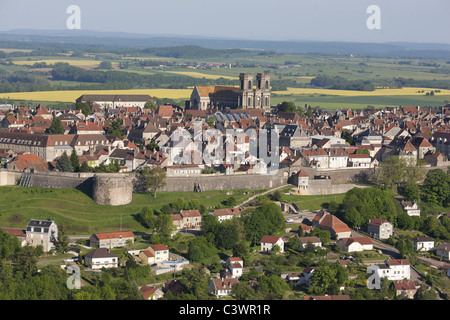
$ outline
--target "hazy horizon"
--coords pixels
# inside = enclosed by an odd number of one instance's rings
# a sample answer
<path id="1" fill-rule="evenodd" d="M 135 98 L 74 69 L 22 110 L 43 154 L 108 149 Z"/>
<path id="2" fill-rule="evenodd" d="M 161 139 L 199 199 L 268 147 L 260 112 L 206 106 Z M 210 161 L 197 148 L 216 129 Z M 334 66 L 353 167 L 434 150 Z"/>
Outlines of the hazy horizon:
<path id="1" fill-rule="evenodd" d="M 80 9 L 80 29 L 101 32 L 113 32 L 136 33 L 156 36 L 161 35 L 188 36 L 250 40 L 291 41 L 329 41 L 379 43 L 397 42 L 450 44 L 450 22 L 447 16 L 450 11 L 450 0 L 421 1 L 412 2 L 404 0 L 391 1 L 387 0 L 337 0 L 297 1 L 280 0 L 276 2 L 264 0 L 229 0 L 226 4 L 203 0 L 167 0 L 161 3 L 138 0 L 129 3 L 101 0 L 94 1 L 82 0 L 73 1 L 63 0 L 38 2 L 30 0 L 20 0 L 0 4 L 0 32 L 6 32 L 18 29 L 47 30 L 65 30 L 68 17 L 67 8 L 71 5 L 77 5 Z M 380 9 L 380 29 L 371 30 L 365 25 L 371 14 L 366 11 L 370 5 L 377 5 Z"/>

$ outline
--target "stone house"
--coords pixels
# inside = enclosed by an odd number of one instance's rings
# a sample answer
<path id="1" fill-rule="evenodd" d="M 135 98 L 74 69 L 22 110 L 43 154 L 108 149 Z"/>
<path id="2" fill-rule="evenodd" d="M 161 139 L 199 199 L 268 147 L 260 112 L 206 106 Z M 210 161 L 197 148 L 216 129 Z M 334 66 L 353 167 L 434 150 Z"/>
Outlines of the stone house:
<path id="1" fill-rule="evenodd" d="M 418 290 L 413 281 L 409 280 L 408 281 L 394 280 L 393 283 L 394 286 L 396 291 L 396 296 L 403 295 L 410 299 L 413 299 L 417 291 Z"/>
<path id="2" fill-rule="evenodd" d="M 383 239 L 388 239 L 393 233 L 393 228 L 392 224 L 388 221 L 384 219 L 378 218 L 374 218 L 369 221 L 367 226 L 367 230 L 368 234 L 373 236 L 374 238 Z"/>
<path id="3" fill-rule="evenodd" d="M 279 252 L 283 253 L 284 251 L 284 242 L 282 238 L 277 236 L 266 235 L 262 237 L 261 242 L 261 251 L 266 253 L 270 253 L 275 245 L 276 245 L 280 248 Z"/>
<path id="4" fill-rule="evenodd" d="M 180 210 L 180 214 L 182 219 L 182 224 L 181 229 L 187 229 L 198 228 L 201 226 L 202 220 L 202 216 L 199 210 Z"/>
<path id="5" fill-rule="evenodd" d="M 34 247 L 42 245 L 44 252 L 48 252 L 55 249 L 55 243 L 58 238 L 58 227 L 54 221 L 38 220 L 30 220 L 26 228 L 26 240 L 28 244 Z"/>
<path id="6" fill-rule="evenodd" d="M 113 248 L 126 246 L 128 242 L 134 243 L 134 238 L 135 236 L 133 232 L 129 231 L 118 231 L 114 232 L 110 232 L 96 233 L 90 236 L 90 247 L 106 248 L 110 248 L 109 249 Z"/>
<path id="7" fill-rule="evenodd" d="M 448 159 L 450 155 L 450 132 L 439 132 L 439 131 L 434 133 L 430 140 L 431 144 L 441 153 L 443 153 Z"/>
<path id="8" fill-rule="evenodd" d="M 150 250 L 146 249 L 147 250 L 141 250 L 138 255 L 138 256 L 144 264 L 151 264 L 155 263 L 155 256 Z"/>
<path id="9" fill-rule="evenodd" d="M 98 248 L 85 254 L 84 257 L 85 263 L 94 270 L 96 269 L 109 268 L 117 268 L 118 266 L 119 260 L 118 256 L 110 251 L 110 249 L 104 248 Z"/>
<path id="10" fill-rule="evenodd" d="M 436 255 L 437 255 L 445 259 L 450 260 L 450 243 L 446 242 L 448 243 L 443 243 L 436 247 Z"/>

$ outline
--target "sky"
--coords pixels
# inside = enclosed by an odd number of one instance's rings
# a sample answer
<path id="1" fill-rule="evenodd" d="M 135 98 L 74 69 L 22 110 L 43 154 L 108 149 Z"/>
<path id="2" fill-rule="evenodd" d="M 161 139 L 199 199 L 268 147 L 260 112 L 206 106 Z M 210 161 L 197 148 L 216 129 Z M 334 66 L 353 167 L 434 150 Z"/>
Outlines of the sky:
<path id="1" fill-rule="evenodd" d="M 450 0 L 283 0 L 229 0 L 225 1 L 209 0 L 131 0 L 127 1 L 107 0 L 0 0 L 0 31 L 19 29 L 54 30 L 68 30 L 67 21 L 72 15 L 67 13 L 67 8 L 71 5 L 76 5 L 80 8 L 79 25 L 82 30 L 136 33 L 156 35 L 174 35 L 257 40 L 304 40 L 366 42 L 372 43 L 395 42 L 450 43 L 450 20 L 448 16 L 450 9 Z M 379 15 L 373 11 L 367 12 L 368 6 L 376 5 L 379 9 Z M 367 20 L 378 27 L 374 29 L 367 26 Z"/>

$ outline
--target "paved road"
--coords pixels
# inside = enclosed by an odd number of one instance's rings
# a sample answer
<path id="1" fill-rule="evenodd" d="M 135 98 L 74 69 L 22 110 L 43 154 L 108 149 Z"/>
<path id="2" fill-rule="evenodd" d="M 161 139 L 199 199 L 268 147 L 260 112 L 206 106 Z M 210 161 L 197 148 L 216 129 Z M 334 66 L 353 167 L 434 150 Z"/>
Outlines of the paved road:
<path id="1" fill-rule="evenodd" d="M 289 186 L 289 184 L 287 184 L 273 188 L 261 193 L 255 195 L 251 197 L 237 206 L 237 207 L 241 207 L 246 205 L 247 204 L 251 202 L 258 197 L 261 196 L 271 193 L 279 189 Z"/>

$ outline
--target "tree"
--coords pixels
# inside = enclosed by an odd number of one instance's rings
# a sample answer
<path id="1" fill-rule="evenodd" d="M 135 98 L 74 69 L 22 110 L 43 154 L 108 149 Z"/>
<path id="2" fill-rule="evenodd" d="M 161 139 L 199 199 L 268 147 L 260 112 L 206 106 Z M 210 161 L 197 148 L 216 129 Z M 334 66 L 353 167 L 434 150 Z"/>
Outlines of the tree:
<path id="1" fill-rule="evenodd" d="M 399 255 L 400 253 L 401 258 L 406 258 L 414 254 L 414 246 L 412 242 L 409 238 L 404 236 L 400 236 L 399 238 L 400 239 L 396 241 L 395 246 L 396 249 L 399 250 Z"/>
<path id="2" fill-rule="evenodd" d="M 162 215 L 159 215 L 155 223 L 155 230 L 159 237 L 160 237 L 161 241 L 165 242 L 169 240 L 171 236 L 172 232 L 174 228 L 173 225 L 173 221 L 170 215 L 164 214 L 160 214 Z"/>
<path id="3" fill-rule="evenodd" d="M 416 201 L 420 199 L 420 189 L 418 184 L 414 182 L 411 181 L 406 183 L 402 191 L 403 197 L 404 195 L 405 200 L 410 201 Z"/>
<path id="4" fill-rule="evenodd" d="M 379 170 L 377 178 L 378 183 L 382 185 L 391 189 L 395 186 L 398 186 L 403 180 L 406 167 L 406 163 L 405 160 L 396 156 L 392 156 L 381 162 L 379 166 Z"/>
<path id="5" fill-rule="evenodd" d="M 110 61 L 102 61 L 97 68 L 98 69 L 113 69 L 112 64 Z"/>
<path id="6" fill-rule="evenodd" d="M 213 127 L 215 124 L 215 118 L 213 116 L 209 116 L 211 117 L 208 117 L 207 121 L 207 125 L 211 127 Z"/>
<path id="7" fill-rule="evenodd" d="M 166 173 L 164 169 L 159 167 L 156 167 L 149 170 L 146 167 L 143 172 L 143 173 L 146 177 L 146 189 L 152 191 L 154 195 L 154 198 L 156 198 L 156 191 L 159 189 L 163 188 L 166 184 Z"/>
<path id="8" fill-rule="evenodd" d="M 113 120 L 109 125 L 106 130 L 108 135 L 119 138 L 122 138 L 124 134 L 122 129 L 121 120 L 119 119 L 115 119 L 117 120 Z"/>
<path id="9" fill-rule="evenodd" d="M 138 216 L 139 221 L 147 228 L 151 230 L 152 230 L 155 228 L 157 219 L 154 215 L 154 213 L 152 209 L 148 207 L 143 207 L 140 212 Z"/>
<path id="10" fill-rule="evenodd" d="M 76 172 L 80 171 L 80 165 L 79 158 L 76 152 L 75 147 L 72 151 L 70 158 L 70 160 L 73 170 Z"/>
<path id="11" fill-rule="evenodd" d="M 81 172 L 90 172 L 91 170 L 91 169 L 86 161 L 82 163 L 79 170 Z"/>
<path id="12" fill-rule="evenodd" d="M 48 130 L 50 134 L 64 134 L 65 132 L 65 130 L 62 123 L 60 119 L 56 117 L 54 117 L 50 126 Z"/>
<path id="13" fill-rule="evenodd" d="M 64 223 L 59 226 L 58 235 L 58 240 L 57 240 L 55 245 L 56 247 L 56 251 L 60 253 L 66 253 L 69 249 L 69 240 L 66 231 L 66 226 Z"/>
<path id="14" fill-rule="evenodd" d="M 154 101 L 150 100 L 146 102 L 144 106 L 144 109 L 149 109 L 155 111 L 157 110 L 158 106 Z"/>
<path id="15" fill-rule="evenodd" d="M 25 278 L 33 275 L 37 270 L 37 261 L 38 257 L 35 248 L 28 245 L 21 249 L 17 255 L 17 257 L 15 260 L 18 266 L 18 270 L 22 272 Z"/>
<path id="16" fill-rule="evenodd" d="M 441 169 L 433 169 L 435 170 L 430 170 L 427 174 L 423 184 L 422 191 L 423 199 L 428 203 L 433 204 L 437 204 L 446 207 L 450 206 L 450 176 L 446 172 Z"/>
<path id="17" fill-rule="evenodd" d="M 314 273 L 310 280 L 309 280 L 311 285 L 308 289 L 308 293 L 316 295 L 325 295 L 328 291 L 328 289 L 337 283 L 336 274 L 338 273 L 328 265 L 323 265 L 315 269 Z"/>
<path id="18" fill-rule="evenodd" d="M 83 115 L 87 117 L 88 116 L 91 114 L 91 110 L 90 106 L 86 103 L 82 102 L 77 102 L 74 109 L 79 110 L 83 113 Z"/>
<path id="19" fill-rule="evenodd" d="M 71 161 L 66 152 L 67 151 L 64 151 L 60 158 L 57 161 L 56 168 L 61 172 L 72 172 L 74 171 Z"/>

